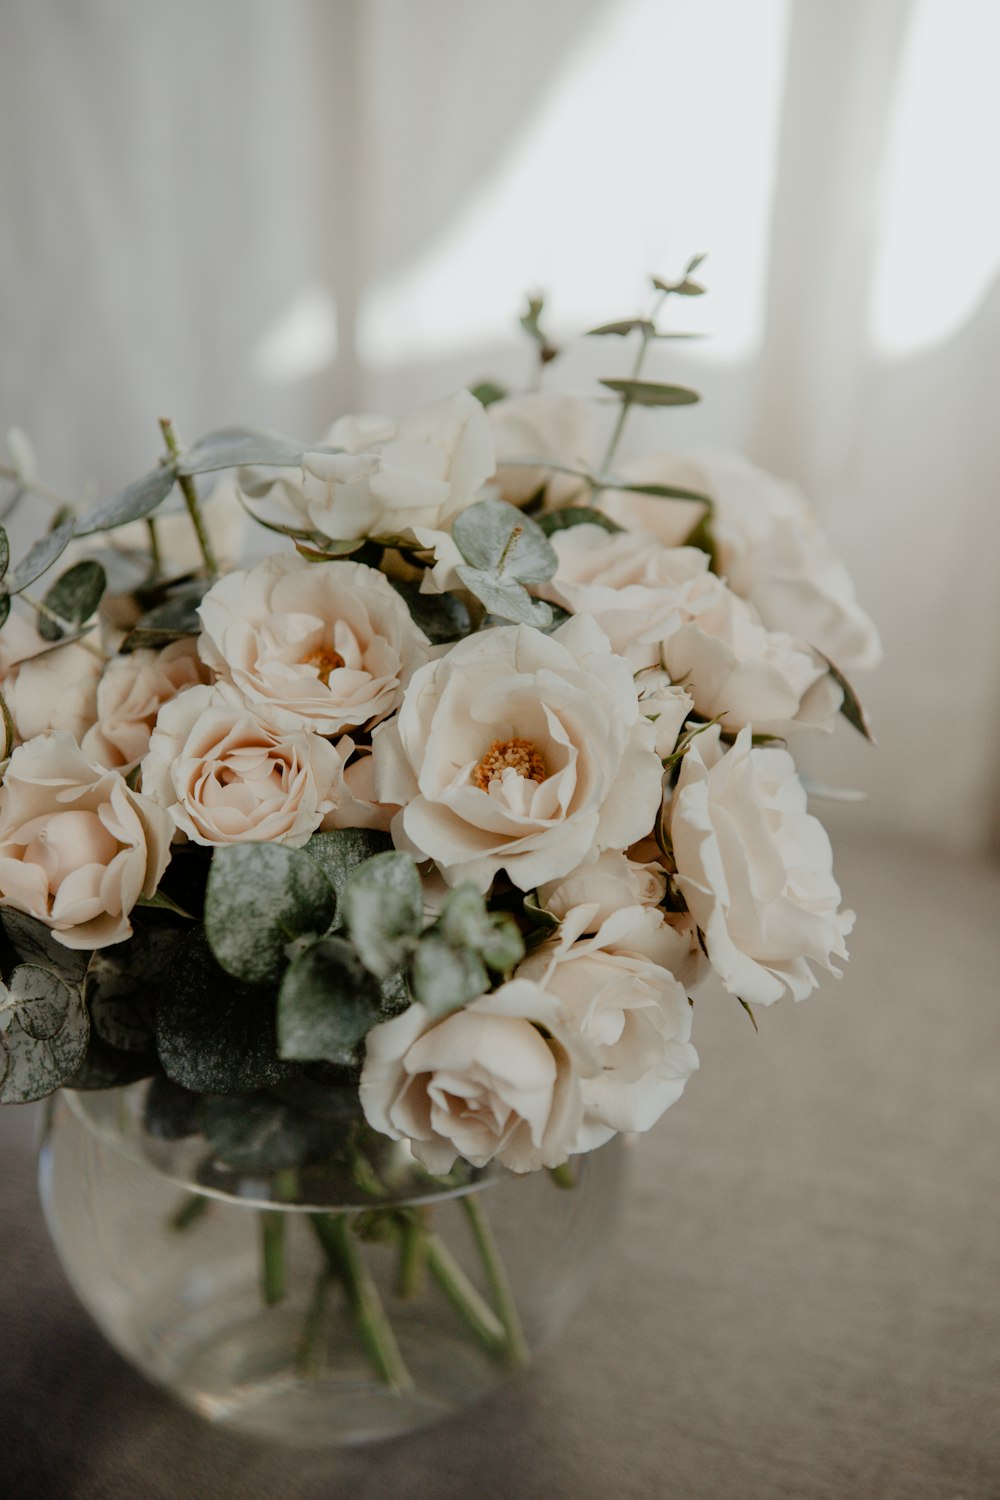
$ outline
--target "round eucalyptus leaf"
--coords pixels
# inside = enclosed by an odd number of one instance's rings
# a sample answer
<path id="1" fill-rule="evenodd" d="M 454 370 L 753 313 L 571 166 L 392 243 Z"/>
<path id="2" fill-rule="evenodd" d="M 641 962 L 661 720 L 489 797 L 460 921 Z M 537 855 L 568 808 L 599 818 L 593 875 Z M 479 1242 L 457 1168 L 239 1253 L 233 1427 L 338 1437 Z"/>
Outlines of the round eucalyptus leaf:
<path id="1" fill-rule="evenodd" d="M 43 601 L 45 607 L 72 628 L 77 629 L 90 619 L 97 610 L 106 588 L 106 577 L 102 564 L 92 559 L 84 559 L 64 572 L 47 591 Z M 39 633 L 48 641 L 58 641 L 66 632 L 60 625 L 45 615 L 40 615 L 37 622 Z"/>
<path id="2" fill-rule="evenodd" d="M 24 963 L 14 970 L 9 985 L 0 990 L 0 1103 L 25 1103 L 45 1097 L 68 1081 L 80 1065 L 87 1048 L 89 1021 L 80 991 L 52 971 Z"/>
<path id="3" fill-rule="evenodd" d="M 335 895 L 330 882 L 319 865 L 304 852 L 275 844 L 237 844 L 218 847 L 213 856 L 206 891 L 204 916 L 206 936 L 218 963 L 233 976 L 253 984 L 276 984 L 289 961 L 289 945 L 305 935 L 320 935 L 328 930 L 335 911 Z"/>
<path id="4" fill-rule="evenodd" d="M 340 937 L 324 937 L 297 956 L 284 975 L 279 995 L 277 1018 L 279 1050 L 282 1058 L 309 1061 L 325 1061 L 348 1065 L 357 1062 L 360 1045 L 370 1028 L 383 1018 L 380 986 L 364 967 L 350 944 Z"/>
<path id="5" fill-rule="evenodd" d="M 343 890 L 341 899 L 344 922 L 357 951 L 366 967 L 379 978 L 386 978 L 399 969 L 408 956 L 423 925 L 423 898 L 419 873 L 411 857 L 405 853 L 393 851 L 377 855 L 360 865 L 350 876 Z"/>

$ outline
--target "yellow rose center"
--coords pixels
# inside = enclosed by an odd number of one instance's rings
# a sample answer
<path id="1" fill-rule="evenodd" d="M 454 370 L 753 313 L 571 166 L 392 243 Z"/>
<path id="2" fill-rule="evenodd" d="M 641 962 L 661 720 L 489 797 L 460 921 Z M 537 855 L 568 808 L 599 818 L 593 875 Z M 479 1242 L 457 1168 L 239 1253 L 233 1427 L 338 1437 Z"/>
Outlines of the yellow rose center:
<path id="1" fill-rule="evenodd" d="M 328 647 L 320 646 L 301 659 L 301 664 L 316 667 L 318 671 L 319 680 L 328 685 L 330 676 L 333 671 L 344 667 L 345 663 L 339 653 Z"/>
<path id="2" fill-rule="evenodd" d="M 485 791 L 495 781 L 500 781 L 506 768 L 511 768 L 520 776 L 540 784 L 548 777 L 545 763 L 537 747 L 530 741 L 518 737 L 505 741 L 494 741 L 486 754 L 473 771 L 472 776 L 475 785 Z"/>

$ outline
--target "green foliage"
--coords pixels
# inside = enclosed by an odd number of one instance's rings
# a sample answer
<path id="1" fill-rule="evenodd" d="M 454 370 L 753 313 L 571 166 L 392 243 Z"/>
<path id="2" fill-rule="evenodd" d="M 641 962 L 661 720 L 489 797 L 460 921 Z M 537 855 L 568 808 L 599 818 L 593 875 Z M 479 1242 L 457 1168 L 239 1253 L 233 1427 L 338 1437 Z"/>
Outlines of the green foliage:
<path id="1" fill-rule="evenodd" d="M 411 580 L 389 579 L 391 584 L 404 600 L 414 622 L 432 644 L 445 644 L 462 638 L 469 633 L 471 626 L 469 610 L 463 601 L 451 593 L 436 594 L 420 592 L 419 583 Z"/>
<path id="2" fill-rule="evenodd" d="M 177 461 L 178 473 L 189 476 L 244 465 L 251 466 L 298 467 L 306 449 L 305 445 L 268 432 L 239 426 L 235 426 L 212 431 L 201 438 L 186 452 L 181 454 Z"/>
<path id="3" fill-rule="evenodd" d="M 68 948 L 56 940 L 50 927 L 37 919 L 10 907 L 5 907 L 0 914 L 3 930 L 17 955 L 25 963 L 36 964 L 55 972 L 71 984 L 79 984 L 86 972 L 91 955 L 88 951 Z"/>
<path id="4" fill-rule="evenodd" d="M 201 930 L 186 934 L 174 956 L 168 985 L 157 999 L 156 1045 L 163 1071 L 174 1082 L 196 1093 L 238 1094 L 273 1085 L 287 1075 L 290 1067 L 277 1054 L 274 990 L 240 983 L 218 965 Z"/>
<path id="5" fill-rule="evenodd" d="M 87 1048 L 90 1021 L 79 990 L 52 971 L 29 963 L 16 967 L 7 986 L 0 987 L 0 1103 L 23 1103 L 43 1098 L 68 1081 L 80 1066 Z"/>
<path id="6" fill-rule="evenodd" d="M 0 525 L 0 583 L 6 575 L 9 566 L 10 558 L 10 550 L 9 541 L 6 530 Z"/>
<path id="7" fill-rule="evenodd" d="M 383 979 L 400 969 L 412 950 L 423 924 L 422 888 L 416 866 L 408 854 L 393 851 L 379 854 L 367 860 L 351 873 L 343 889 L 341 906 L 344 923 L 362 961 L 371 973 Z"/>
<path id="8" fill-rule="evenodd" d="M 129 485 L 115 496 L 79 519 L 76 524 L 76 535 L 86 536 L 120 527 L 150 516 L 168 495 L 175 481 L 176 471 L 172 463 L 163 463 Z"/>
<path id="9" fill-rule="evenodd" d="M 843 700 L 840 711 L 851 725 L 870 743 L 875 744 L 875 738 L 860 700 L 856 692 L 844 675 L 829 658 L 817 650 L 817 653 L 826 664 L 830 675 L 841 689 L 843 693 Z"/>
<path id="10" fill-rule="evenodd" d="M 551 612 L 546 604 L 531 598 L 523 585 L 530 582 L 541 582 L 553 576 L 557 566 L 557 557 L 541 527 L 530 517 L 505 502 L 485 499 L 469 507 L 455 519 L 452 535 L 467 564 L 456 568 L 463 583 L 496 618 L 543 627 L 551 621 Z"/>
<path id="11" fill-rule="evenodd" d="M 586 332 L 585 337 L 609 336 L 619 336 L 623 337 L 635 331 L 640 331 L 648 337 L 654 335 L 656 331 L 654 323 L 648 318 L 630 318 L 601 325 Z"/>
<path id="12" fill-rule="evenodd" d="M 123 1052 L 140 1053 L 151 1049 L 155 1036 L 155 1009 L 158 990 L 169 979 L 174 957 L 186 937 L 175 929 L 161 926 L 143 927 L 136 926 L 130 941 L 95 951 L 90 957 L 85 976 L 83 992 L 89 1011 L 94 1032 L 110 1046 Z"/>
<path id="13" fill-rule="evenodd" d="M 158 1070 L 153 1076 L 144 1101 L 144 1125 L 147 1132 L 156 1139 L 172 1141 L 186 1138 L 200 1131 L 201 1096 L 174 1083 Z"/>
<path id="14" fill-rule="evenodd" d="M 699 394 L 690 388 L 676 385 L 663 384 L 636 379 L 601 379 L 599 383 L 633 404 L 646 407 L 670 407 L 694 404 L 700 400 Z"/>
<path id="15" fill-rule="evenodd" d="M 208 585 L 205 581 L 198 583 L 187 583 L 164 601 L 145 613 L 128 634 L 120 648 L 123 654 L 142 648 L 157 649 L 181 637 L 196 635 L 200 632 L 201 624 L 197 611 Z"/>
<path id="16" fill-rule="evenodd" d="M 495 381 L 487 379 L 470 388 L 472 394 L 485 408 L 509 396 L 509 389 Z"/>
<path id="17" fill-rule="evenodd" d="M 237 1171 L 262 1176 L 305 1166 L 323 1154 L 329 1132 L 328 1122 L 315 1114 L 299 1109 L 271 1093 L 256 1092 L 242 1097 L 213 1097 L 205 1100 L 200 1111 L 200 1126 L 216 1158 Z"/>
<path id="18" fill-rule="evenodd" d="M 443 1015 L 472 1002 L 488 990 L 489 982 L 486 968 L 479 955 L 467 949 L 453 947 L 444 937 L 432 932 L 423 938 L 414 955 L 411 968 L 411 983 L 415 999 L 425 1006 L 433 1015 Z"/>
<path id="19" fill-rule="evenodd" d="M 314 859 L 302 852 L 273 843 L 223 845 L 214 851 L 206 891 L 204 914 L 205 933 L 217 962 L 230 974 L 251 984 L 277 984 L 292 955 L 289 948 L 304 936 L 317 936 L 328 930 L 335 911 L 335 895 L 329 880 Z"/>
<path id="20" fill-rule="evenodd" d="M 499 621 L 525 624 L 541 628 L 551 623 L 552 615 L 550 607 L 543 601 L 533 599 L 523 587 L 515 582 L 508 583 L 497 578 L 495 574 L 460 564 L 456 570 L 462 582 L 485 607 L 489 614 Z"/>
<path id="21" fill-rule="evenodd" d="M 544 307 L 544 298 L 537 294 L 529 299 L 527 310 L 519 319 L 520 328 L 537 344 L 539 361 L 544 365 L 548 363 L 558 355 L 558 349 L 547 337 L 540 325 L 540 320 Z"/>
<path id="22" fill-rule="evenodd" d="M 17 594 L 29 587 L 48 570 L 65 550 L 74 534 L 75 523 L 72 518 L 65 521 L 36 541 L 15 569 L 6 586 L 8 594 Z"/>
<path id="23" fill-rule="evenodd" d="M 100 563 L 91 559 L 85 559 L 70 567 L 47 591 L 43 600 L 45 608 L 74 630 L 79 630 L 96 612 L 106 588 L 106 575 Z M 40 614 L 37 622 L 39 633 L 48 641 L 59 641 L 66 633 L 63 627 L 47 615 Z"/>
<path id="24" fill-rule="evenodd" d="M 516 924 L 510 914 L 502 912 L 491 913 L 487 908 L 484 896 L 470 883 L 462 883 L 450 892 L 439 918 L 438 929 L 447 942 L 456 947 L 464 947 L 478 954 L 490 969 L 498 973 L 510 972 L 524 956 L 524 944 Z"/>
<path id="25" fill-rule="evenodd" d="M 64 1086 L 80 1091 L 95 1091 L 124 1086 L 151 1075 L 159 1065 L 155 1049 L 150 1047 L 141 1052 L 123 1052 L 103 1041 L 92 1025 L 83 1061 Z"/>
<path id="26" fill-rule="evenodd" d="M 597 524 L 610 533 L 620 532 L 626 529 L 600 511 L 587 506 L 570 506 L 549 513 L 539 518 L 538 524 L 548 537 L 557 531 L 582 524 Z"/>
<path id="27" fill-rule="evenodd" d="M 341 901 L 344 888 L 352 872 L 365 861 L 375 855 L 393 850 L 391 836 L 379 830 L 355 828 L 343 828 L 315 833 L 303 847 L 301 852 L 314 861 L 326 876 L 335 894 L 336 908 L 331 930 L 338 930 L 343 924 Z"/>
<path id="28" fill-rule="evenodd" d="M 450 892 L 437 922 L 421 939 L 413 957 L 410 974 L 414 997 L 437 1016 L 472 1002 L 491 988 L 490 972 L 504 976 L 509 974 L 524 955 L 525 946 L 516 922 L 508 912 L 489 912 L 483 895 L 471 883 L 463 883 Z"/>
<path id="29" fill-rule="evenodd" d="M 360 1059 L 360 1048 L 366 1034 L 381 1017 L 380 986 L 363 965 L 353 947 L 341 937 L 326 936 L 299 953 L 284 975 L 279 994 L 277 1016 L 278 1047 L 282 1058 L 309 1061 L 323 1060 L 344 1065 L 355 1065 Z"/>

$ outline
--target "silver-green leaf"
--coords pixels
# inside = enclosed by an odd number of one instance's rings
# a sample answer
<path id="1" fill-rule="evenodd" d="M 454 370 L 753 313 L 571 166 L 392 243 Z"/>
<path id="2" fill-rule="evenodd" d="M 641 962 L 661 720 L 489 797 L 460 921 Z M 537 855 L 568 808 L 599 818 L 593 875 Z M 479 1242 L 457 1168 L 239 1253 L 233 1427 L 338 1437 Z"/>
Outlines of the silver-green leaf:
<path id="1" fill-rule="evenodd" d="M 278 1052 L 283 1059 L 307 1061 L 323 1060 L 344 1065 L 355 1065 L 361 1043 L 373 1025 L 382 1019 L 379 984 L 361 963 L 353 947 L 342 938 L 328 936 L 317 941 L 297 956 L 284 975 L 279 994 L 277 1014 Z"/>
<path id="2" fill-rule="evenodd" d="M 376 855 L 357 868 L 347 880 L 342 896 L 343 919 L 351 939 L 365 966 L 379 978 L 386 978 L 399 969 L 408 957 L 423 926 L 423 902 L 420 878 L 413 860 L 405 853 L 394 851 Z"/>
<path id="3" fill-rule="evenodd" d="M 552 621 L 552 611 L 546 602 L 533 599 L 518 582 L 498 580 L 495 574 L 473 567 L 458 565 L 456 571 L 466 588 L 484 604 L 489 613 L 499 619 L 544 628 Z"/>
<path id="4" fill-rule="evenodd" d="M 63 552 L 75 533 L 75 520 L 70 518 L 35 542 L 15 569 L 6 586 L 9 594 L 16 594 L 27 588 L 46 572 Z"/>
<path id="5" fill-rule="evenodd" d="M 76 534 L 82 536 L 116 528 L 147 517 L 153 513 L 169 493 L 175 481 L 176 472 L 172 464 L 167 463 L 159 466 L 132 483 L 111 499 L 80 518 L 76 526 Z"/>
<path id="6" fill-rule="evenodd" d="M 89 1019 L 79 990 L 50 970 L 26 963 L 14 969 L 9 986 L 0 987 L 0 1103 L 25 1103 L 45 1097 L 71 1079 L 84 1058 L 89 1034 Z"/>
<path id="7" fill-rule="evenodd" d="M 185 476 L 245 465 L 276 467 L 295 467 L 300 464 L 307 445 L 268 432 L 237 426 L 209 432 L 177 460 L 178 471 Z"/>
<path id="8" fill-rule="evenodd" d="M 215 850 L 207 883 L 204 914 L 205 932 L 216 960 L 228 973 L 248 983 L 265 985 L 277 983 L 289 962 L 291 945 L 303 936 L 324 934 L 334 917 L 335 897 L 329 881 L 317 864 L 303 852 L 275 844 L 224 845 Z"/>

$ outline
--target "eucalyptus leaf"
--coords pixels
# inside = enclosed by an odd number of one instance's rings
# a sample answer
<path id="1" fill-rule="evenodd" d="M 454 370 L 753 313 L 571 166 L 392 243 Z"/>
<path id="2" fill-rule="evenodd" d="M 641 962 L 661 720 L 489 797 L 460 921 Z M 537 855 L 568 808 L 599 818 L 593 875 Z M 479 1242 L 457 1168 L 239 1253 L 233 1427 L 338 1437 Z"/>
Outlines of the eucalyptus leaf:
<path id="1" fill-rule="evenodd" d="M 393 850 L 391 835 L 379 830 L 363 828 L 340 828 L 314 834 L 300 851 L 313 860 L 323 872 L 333 888 L 336 900 L 336 911 L 332 926 L 333 931 L 342 926 L 341 898 L 345 886 L 352 872 L 362 863 L 375 855 Z"/>
<path id="2" fill-rule="evenodd" d="M 469 610 L 463 601 L 451 593 L 422 593 L 417 582 L 410 580 L 389 579 L 393 586 L 406 603 L 414 623 L 422 630 L 432 644 L 445 644 L 463 637 L 469 633 L 471 626 Z"/>
<path id="3" fill-rule="evenodd" d="M 77 520 L 76 535 L 83 536 L 113 529 L 150 516 L 168 495 L 175 481 L 176 473 L 172 463 L 163 463 L 132 483 L 114 497 Z"/>
<path id="4" fill-rule="evenodd" d="M 694 404 L 700 400 L 699 394 L 687 387 L 650 382 L 636 379 L 601 379 L 600 384 L 636 405 L 648 407 L 670 407 Z"/>
<path id="5" fill-rule="evenodd" d="M 484 380 L 470 388 L 472 395 L 485 407 L 495 403 L 506 398 L 509 393 L 508 388 L 492 380 Z"/>
<path id="6" fill-rule="evenodd" d="M 136 927 L 129 941 L 96 951 L 91 955 L 85 976 L 83 993 L 95 1032 L 109 1045 L 125 1052 L 143 1052 L 153 1045 L 155 1034 L 155 1007 L 158 993 L 172 971 L 174 957 L 186 937 L 171 927 Z"/>
<path id="7" fill-rule="evenodd" d="M 304 1167 L 328 1150 L 328 1122 L 299 1109 L 273 1094 L 259 1091 L 249 1095 L 212 1097 L 205 1100 L 200 1113 L 201 1128 L 216 1159 L 240 1172 L 262 1177 L 278 1171 Z"/>
<path id="8" fill-rule="evenodd" d="M 247 985 L 233 978 L 217 964 L 203 934 L 198 929 L 188 935 L 174 958 L 169 986 L 160 994 L 157 1005 L 156 1028 L 157 1048 L 163 1070 L 173 1082 L 198 1093 L 236 1094 L 270 1086 L 288 1075 L 289 1065 L 278 1057 L 275 1024 L 275 1000 L 273 990 Z M 251 846 L 227 846 L 232 849 Z"/>
<path id="9" fill-rule="evenodd" d="M 80 1066 L 87 1048 L 89 1022 L 80 991 L 51 970 L 24 963 L 14 970 L 9 985 L 0 989 L 0 1103 L 23 1103 L 43 1098 L 68 1081 Z"/>
<path id="10" fill-rule="evenodd" d="M 0 525 L 0 582 L 5 577 L 9 566 L 10 558 L 10 551 L 9 540 L 5 529 Z"/>
<path id="11" fill-rule="evenodd" d="M 441 936 L 429 932 L 420 942 L 413 956 L 410 973 L 410 979 L 414 997 L 434 1016 L 442 1015 L 468 1004 L 489 990 L 489 979 L 485 965 L 478 955 L 468 948 L 455 948 Z"/>
<path id="12" fill-rule="evenodd" d="M 83 980 L 91 955 L 85 950 L 69 948 L 56 940 L 50 927 L 37 919 L 10 907 L 4 907 L 0 915 L 3 928 L 20 959 L 24 962 L 50 969 L 71 983 L 76 984 Z"/>
<path id="13" fill-rule="evenodd" d="M 5 592 L 0 594 L 0 629 L 5 624 L 10 613 L 11 603 L 9 594 Z"/>
<path id="14" fill-rule="evenodd" d="M 464 558 L 474 568 L 523 583 L 545 581 L 555 575 L 558 564 L 557 556 L 537 522 L 504 501 L 483 500 L 470 506 L 455 518 L 452 532 L 453 538 Z"/>
<path id="15" fill-rule="evenodd" d="M 591 524 L 600 526 L 609 533 L 622 532 L 625 528 L 600 511 L 590 507 L 580 506 L 570 506 L 549 513 L 540 517 L 538 523 L 549 537 L 556 531 L 570 528 L 582 524 Z"/>
<path id="16" fill-rule="evenodd" d="M 339 540 L 323 538 L 321 543 L 311 544 L 297 539 L 294 544 L 299 555 L 313 562 L 336 561 L 359 552 L 366 544 L 366 538 L 359 538 Z"/>
<path id="17" fill-rule="evenodd" d="M 171 1141 L 187 1138 L 199 1132 L 202 1096 L 175 1083 L 159 1070 L 154 1075 L 144 1098 L 143 1121 L 146 1131 L 155 1139 Z"/>
<path id="18" fill-rule="evenodd" d="M 585 337 L 608 336 L 625 336 L 635 331 L 640 331 L 652 336 L 655 331 L 655 326 L 651 320 L 644 318 L 631 318 L 601 325 L 586 332 Z"/>
<path id="19" fill-rule="evenodd" d="M 354 949 L 344 938 L 326 936 L 299 954 L 285 973 L 279 993 L 277 1019 L 279 1052 L 283 1058 L 307 1061 L 327 1061 L 350 1066 L 358 1061 L 360 1045 L 370 1029 L 383 1018 L 380 987 L 358 958 Z"/>
<path id="20" fill-rule="evenodd" d="M 600 482 L 602 487 L 659 498 L 686 500 L 701 503 L 709 509 L 714 509 L 714 503 L 711 497 L 701 492 L 678 486 L 645 482 L 622 481 L 605 475 Z"/>
<path id="21" fill-rule="evenodd" d="M 92 559 L 85 559 L 70 567 L 48 590 L 43 599 L 44 607 L 72 628 L 77 629 L 90 619 L 97 610 L 106 588 L 106 575 L 100 563 Z M 59 641 L 67 632 L 47 615 L 40 614 L 37 623 L 39 634 L 48 641 Z"/>
<path id="22" fill-rule="evenodd" d="M 126 637 L 120 648 L 122 654 L 146 647 L 156 649 L 176 639 L 201 633 L 201 622 L 197 611 L 207 587 L 206 582 L 187 586 L 143 615 Z"/>
<path id="23" fill-rule="evenodd" d="M 843 692 L 843 700 L 840 711 L 852 726 L 872 744 L 876 743 L 875 738 L 867 719 L 864 709 L 856 692 L 845 676 L 825 654 L 817 650 L 817 654 L 826 663 L 831 676 Z"/>
<path id="24" fill-rule="evenodd" d="M 454 888 L 447 897 L 437 926 L 440 933 L 451 946 L 470 949 L 482 958 L 489 968 L 500 973 L 509 972 L 524 956 L 524 943 L 513 917 L 504 912 L 492 913 L 488 911 L 484 897 L 473 884 L 465 882 Z"/>
<path id="25" fill-rule="evenodd" d="M 204 909 L 205 934 L 218 963 L 233 976 L 253 984 L 276 984 L 289 961 L 288 947 L 301 937 L 325 933 L 333 918 L 336 903 L 333 888 L 318 864 L 305 853 L 276 844 L 230 844 L 215 849 L 209 874 Z"/>
<path id="26" fill-rule="evenodd" d="M 498 580 L 495 574 L 459 564 L 456 571 L 468 590 L 483 603 L 489 612 L 500 620 L 526 624 L 541 628 L 551 623 L 552 611 L 545 602 L 533 599 L 519 583 Z"/>
<path id="27" fill-rule="evenodd" d="M 307 445 L 264 431 L 238 426 L 211 431 L 196 442 L 187 452 L 180 455 L 177 464 L 179 474 L 192 475 L 245 465 L 276 467 L 297 467 L 301 462 L 303 453 L 310 450 Z"/>
<path id="28" fill-rule="evenodd" d="M 27 588 L 48 570 L 63 552 L 74 534 L 76 522 L 71 518 L 37 540 L 17 566 L 7 584 L 7 593 L 16 594 Z"/>
<path id="29" fill-rule="evenodd" d="M 91 1025 L 87 1047 L 81 1063 L 64 1086 L 77 1091 L 95 1091 L 124 1086 L 154 1074 L 158 1067 L 158 1059 L 154 1048 L 148 1048 L 141 1052 L 124 1052 L 111 1046 L 103 1040 Z"/>
<path id="30" fill-rule="evenodd" d="M 423 898 L 419 874 L 411 856 L 401 852 L 393 851 L 375 855 L 352 872 L 342 892 L 341 903 L 344 923 L 362 961 L 369 970 L 380 978 L 386 978 L 400 968 L 412 950 L 413 944 L 423 925 Z"/>

